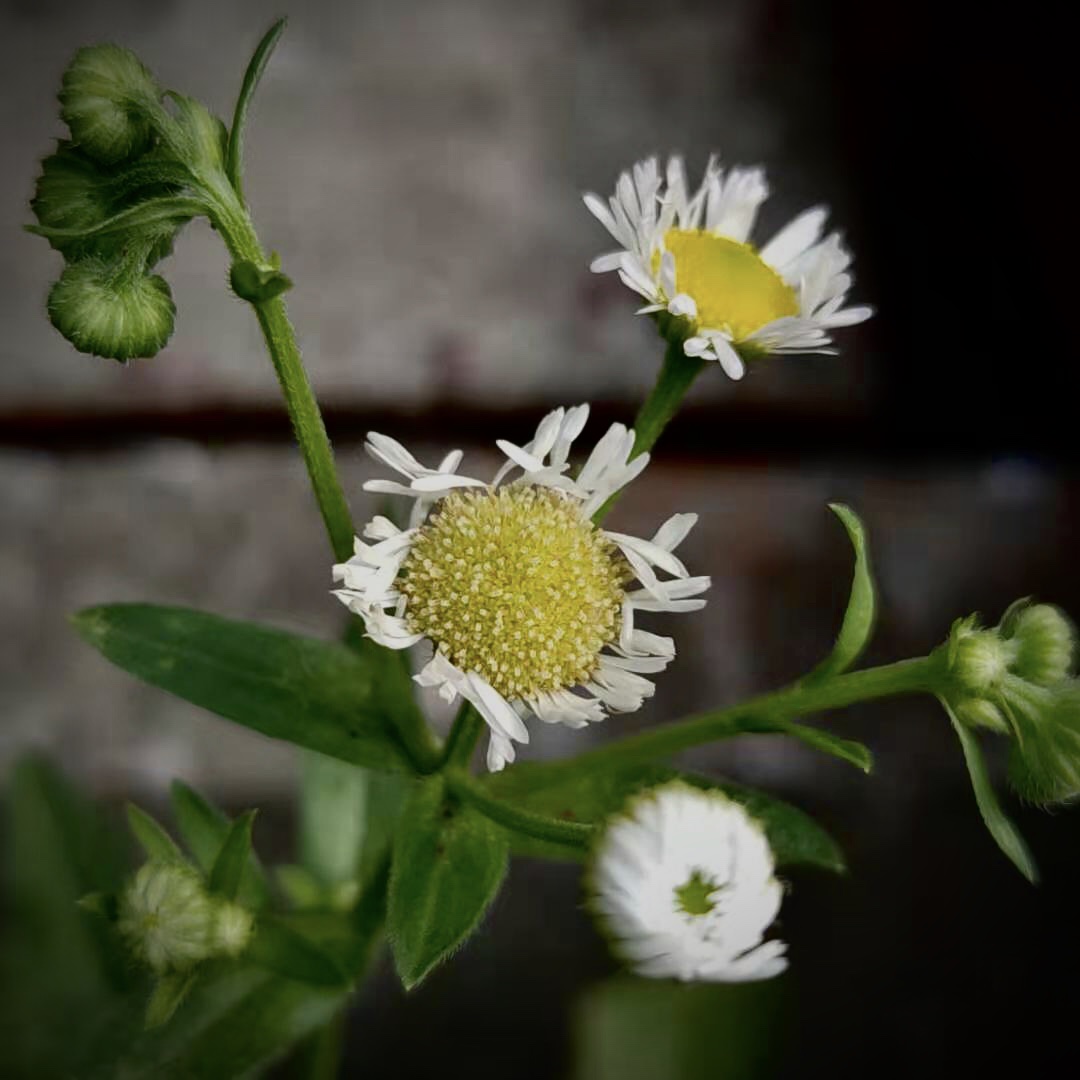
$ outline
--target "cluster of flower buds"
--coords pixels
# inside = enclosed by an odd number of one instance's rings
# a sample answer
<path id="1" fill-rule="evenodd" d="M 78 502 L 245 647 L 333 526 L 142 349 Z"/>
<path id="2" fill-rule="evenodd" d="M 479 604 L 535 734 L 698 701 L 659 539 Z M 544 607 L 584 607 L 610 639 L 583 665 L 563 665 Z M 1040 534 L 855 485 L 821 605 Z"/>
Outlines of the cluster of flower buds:
<path id="1" fill-rule="evenodd" d="M 38 223 L 30 229 L 44 236 L 64 257 L 66 266 L 48 296 L 48 312 L 53 325 L 80 351 L 121 361 L 154 355 L 166 344 L 174 328 L 175 308 L 168 283 L 152 269 L 171 252 L 176 233 L 195 215 L 211 212 L 215 192 L 232 197 L 224 172 L 227 137 L 224 125 L 199 103 L 162 89 L 134 53 L 112 44 L 81 48 L 63 75 L 59 113 L 71 133 L 43 163 L 32 205 Z"/>
<path id="2" fill-rule="evenodd" d="M 185 862 L 152 860 L 140 868 L 118 898 L 117 928 L 135 956 L 160 976 L 188 971 L 203 961 L 217 957 L 236 957 L 242 953 L 252 939 L 253 914 L 238 904 L 211 893 L 200 873 Z"/>
<path id="3" fill-rule="evenodd" d="M 1009 777 L 1020 795 L 1039 804 L 1059 803 L 1080 795 L 1080 684 L 1075 677 L 1076 634 L 1073 625 L 1057 607 L 1023 600 L 1012 605 L 995 628 L 981 628 L 975 615 L 956 622 L 945 647 L 950 684 L 945 696 L 958 721 L 968 727 L 987 729 L 1013 738 Z"/>

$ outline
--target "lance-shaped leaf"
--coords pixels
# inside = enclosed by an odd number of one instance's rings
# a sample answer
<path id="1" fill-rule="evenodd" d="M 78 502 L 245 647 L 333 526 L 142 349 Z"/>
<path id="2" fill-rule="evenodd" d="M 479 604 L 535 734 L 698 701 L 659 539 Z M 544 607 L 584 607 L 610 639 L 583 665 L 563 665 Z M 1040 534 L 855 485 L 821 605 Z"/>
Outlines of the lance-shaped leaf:
<path id="1" fill-rule="evenodd" d="M 411 764 L 391 727 L 384 701 L 379 666 L 365 661 L 347 647 L 185 608 L 135 604 L 121 604 L 87 609 L 74 616 L 74 624 L 83 637 L 113 663 L 146 682 L 258 732 L 350 762 L 385 770 L 411 771 Z"/>
<path id="2" fill-rule="evenodd" d="M 126 808 L 127 817 L 130 829 L 144 850 L 147 858 L 165 861 L 183 861 L 183 856 L 167 831 L 150 815 L 130 802 Z"/>
<path id="3" fill-rule="evenodd" d="M 145 1025 L 148 1030 L 164 1025 L 171 1018 L 190 991 L 195 982 L 198 972 L 191 972 L 167 974 L 159 978 L 153 990 L 145 1011 Z"/>
<path id="4" fill-rule="evenodd" d="M 170 788 L 173 812 L 178 831 L 196 863 L 205 874 L 209 875 L 221 850 L 232 824 L 227 816 L 197 791 L 177 779 Z M 243 906 L 256 909 L 264 907 L 270 897 L 264 873 L 253 850 L 243 869 L 237 898 Z"/>
<path id="5" fill-rule="evenodd" d="M 622 809 L 629 798 L 643 790 L 677 778 L 706 790 L 719 790 L 745 807 L 763 825 L 778 865 L 810 865 L 841 872 L 845 869 L 844 857 L 836 841 L 806 812 L 766 793 L 726 781 L 654 765 L 634 765 L 597 773 L 586 782 L 568 772 L 562 762 L 522 763 L 484 779 L 491 793 L 521 808 L 563 820 L 597 824 Z M 546 842 L 513 833 L 511 842 L 514 853 L 568 860 L 581 860 L 587 853 L 579 847 Z"/>
<path id="6" fill-rule="evenodd" d="M 406 805 L 396 833 L 388 898 L 388 929 L 397 970 L 406 990 L 415 986 L 473 932 L 501 885 L 507 866 L 507 834 L 493 822 L 447 796 L 442 778 L 433 778 L 417 786 Z"/>
<path id="7" fill-rule="evenodd" d="M 226 173 L 237 195 L 243 200 L 242 182 L 243 162 L 243 140 L 248 112 L 255 92 L 277 44 L 286 26 L 286 18 L 281 18 L 273 24 L 260 41 L 246 69 L 235 109 L 227 144 L 225 165 Z"/>
<path id="8" fill-rule="evenodd" d="M 846 505 L 834 503 L 828 506 L 839 518 L 850 538 L 855 554 L 855 567 L 848 603 L 836 642 L 830 655 L 807 676 L 804 682 L 818 681 L 845 671 L 857 660 L 867 645 L 872 634 L 876 616 L 876 591 L 870 565 L 868 546 L 864 528 L 858 516 Z"/>
<path id="9" fill-rule="evenodd" d="M 259 920 L 254 937 L 244 956 L 250 961 L 276 973 L 314 986 L 339 987 L 347 984 L 346 974 L 329 953 L 283 920 L 270 916 L 264 916 Z"/>
<path id="10" fill-rule="evenodd" d="M 237 899 L 245 868 L 250 865 L 252 854 L 252 829 L 256 811 L 252 810 L 243 814 L 232 823 L 223 841 L 209 874 L 208 883 L 210 890 L 231 901 Z"/>
<path id="11" fill-rule="evenodd" d="M 988 830 L 1002 851 L 1031 883 L 1035 884 L 1038 880 L 1038 871 L 1028 847 L 1016 827 L 1002 809 L 992 786 L 981 750 L 974 733 L 959 721 L 945 698 L 939 698 L 949 717 L 961 743 L 979 811 Z"/>

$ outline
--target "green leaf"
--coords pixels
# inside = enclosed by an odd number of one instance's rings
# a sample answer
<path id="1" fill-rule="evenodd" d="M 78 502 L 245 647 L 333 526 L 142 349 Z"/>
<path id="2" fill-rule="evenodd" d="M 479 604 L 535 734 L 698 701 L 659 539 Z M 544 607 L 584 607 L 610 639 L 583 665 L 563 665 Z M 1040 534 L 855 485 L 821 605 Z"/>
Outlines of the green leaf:
<path id="1" fill-rule="evenodd" d="M 501 773 L 492 774 L 484 781 L 491 793 L 521 808 L 552 817 L 585 823 L 600 823 L 623 808 L 627 800 L 638 792 L 678 778 L 704 790 L 719 790 L 745 807 L 764 827 L 778 865 L 811 865 L 839 872 L 845 871 L 844 857 L 836 841 L 804 811 L 768 794 L 730 782 L 654 765 L 633 765 L 594 774 L 587 782 L 565 769 L 563 762 L 521 763 Z M 588 853 L 579 848 L 541 841 L 515 834 L 510 839 L 515 854 L 579 861 Z"/>
<path id="2" fill-rule="evenodd" d="M 863 652 L 871 637 L 876 617 L 876 592 L 869 559 L 868 544 L 863 524 L 853 510 L 843 504 L 833 503 L 828 507 L 837 515 L 847 532 L 855 552 L 855 567 L 848 603 L 839 634 L 831 654 L 807 676 L 804 682 L 818 681 L 846 671 Z"/>
<path id="3" fill-rule="evenodd" d="M 258 732 L 350 762 L 386 770 L 411 771 L 410 762 L 389 724 L 378 669 L 344 646 L 184 608 L 136 604 L 121 604 L 85 609 L 72 619 L 79 633 L 113 663 L 146 682 Z"/>
<path id="4" fill-rule="evenodd" d="M 94 224 L 72 228 L 60 228 L 41 225 L 29 225 L 25 227 L 27 231 L 55 242 L 74 240 L 86 240 L 122 231 L 155 233 L 165 230 L 174 231 L 193 217 L 205 212 L 205 205 L 192 197 L 170 196 L 148 199 Z"/>
<path id="5" fill-rule="evenodd" d="M 77 901 L 79 907 L 112 922 L 117 920 L 119 913 L 119 900 L 117 894 L 95 891 L 85 895 Z"/>
<path id="6" fill-rule="evenodd" d="M 230 270 L 230 285 L 238 297 L 253 304 L 263 303 L 273 299 L 290 289 L 293 283 L 289 277 L 274 267 L 261 266 L 250 261 L 242 260 L 233 264 Z"/>
<path id="7" fill-rule="evenodd" d="M 447 797 L 442 779 L 436 777 L 417 785 L 407 803 L 395 839 L 388 897 L 388 928 L 397 971 L 407 990 L 417 985 L 472 933 L 497 893 L 507 868 L 507 844 L 505 832 L 485 817 Z"/>
<path id="8" fill-rule="evenodd" d="M 94 1080 L 230 1080 L 257 1075 L 284 1056 L 294 1045 L 327 1022 L 344 1005 L 345 990 L 318 988 L 265 971 L 255 966 L 234 963 L 204 965 L 183 1006 L 168 1023 L 144 1032 L 124 1022 L 102 1036 L 97 1060 L 67 1075 Z"/>
<path id="9" fill-rule="evenodd" d="M 752 720 L 745 730 L 750 732 L 781 733 L 790 735 L 819 751 L 835 756 L 856 766 L 865 773 L 869 773 L 873 766 L 873 757 L 871 751 L 861 742 L 840 737 L 822 729 L 783 719 L 772 719 L 755 727 Z"/>
<path id="10" fill-rule="evenodd" d="M 219 894 L 231 901 L 237 899 L 244 871 L 250 864 L 252 856 L 252 829 L 256 811 L 252 810 L 244 813 L 233 822 L 226 835 L 210 872 L 208 882 L 210 891 Z"/>
<path id="11" fill-rule="evenodd" d="M 102 1016 L 119 1007 L 139 976 L 125 956 L 109 923 L 77 902 L 88 894 L 114 895 L 122 888 L 125 871 L 126 829 L 108 828 L 103 815 L 48 762 L 35 756 L 23 759 L 5 776 L 2 855 L 4 884 L 3 913 L 0 919 L 0 1026 L 3 1030 L 0 1054 L 0 1074 L 15 1077 L 61 1077 L 81 1075 L 75 1067 Z"/>
<path id="12" fill-rule="evenodd" d="M 347 977 L 336 961 L 317 944 L 282 920 L 271 916 L 264 916 L 259 920 L 254 938 L 245 955 L 251 962 L 286 977 L 317 986 L 338 987 L 347 984 Z"/>
<path id="13" fill-rule="evenodd" d="M 183 861 L 182 853 L 166 830 L 150 815 L 131 802 L 125 806 L 129 827 L 149 859 L 171 862 Z"/>
<path id="14" fill-rule="evenodd" d="M 209 875 L 230 829 L 230 819 L 197 791 L 176 779 L 171 786 L 171 800 L 178 831 L 197 865 L 205 874 Z M 265 906 L 269 900 L 270 894 L 263 869 L 253 850 L 243 870 L 238 899 L 242 906 L 256 910 Z"/>
<path id="15" fill-rule="evenodd" d="M 369 773 L 349 764 L 317 754 L 305 754 L 301 762 L 302 793 L 300 831 L 300 850 L 303 863 L 325 887 L 357 879 L 360 855 L 365 835 Z"/>
<path id="16" fill-rule="evenodd" d="M 248 111 L 255 92 L 277 44 L 285 29 L 287 20 L 283 17 L 274 23 L 260 41 L 246 69 L 235 109 L 226 152 L 226 173 L 237 195 L 243 201 L 242 181 L 243 163 L 243 140 Z"/>
<path id="17" fill-rule="evenodd" d="M 145 1016 L 145 1027 L 150 1030 L 166 1023 L 173 1015 L 193 986 L 197 977 L 197 972 L 193 971 L 188 973 L 173 973 L 161 977 L 155 986 L 147 1006 Z"/>
<path id="18" fill-rule="evenodd" d="M 980 747 L 974 733 L 959 721 L 945 698 L 939 698 L 949 717 L 961 743 L 979 811 L 988 830 L 1002 851 L 1032 884 L 1038 883 L 1038 871 L 1028 847 L 1016 827 L 1003 811 L 993 790 Z"/>

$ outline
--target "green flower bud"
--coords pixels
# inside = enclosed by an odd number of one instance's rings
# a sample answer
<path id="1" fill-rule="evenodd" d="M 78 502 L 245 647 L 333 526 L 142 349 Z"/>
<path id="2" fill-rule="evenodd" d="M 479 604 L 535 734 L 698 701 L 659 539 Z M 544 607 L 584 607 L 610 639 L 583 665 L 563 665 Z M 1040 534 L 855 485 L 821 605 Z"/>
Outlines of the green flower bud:
<path id="1" fill-rule="evenodd" d="M 1018 680 L 1008 690 L 1006 705 L 1016 729 L 1016 737 L 1010 757 L 1010 780 L 1021 796 L 1042 805 L 1066 802 L 1080 796 L 1080 684 L 1069 681 L 1048 689 Z"/>
<path id="2" fill-rule="evenodd" d="M 47 307 L 52 324 L 80 351 L 121 361 L 155 355 L 167 342 L 174 329 L 175 308 L 168 285 L 162 277 L 147 275 L 93 256 L 68 265 L 50 292 Z"/>
<path id="3" fill-rule="evenodd" d="M 142 153 L 150 146 L 153 136 L 150 114 L 158 106 L 161 92 L 151 73 L 131 51 L 115 45 L 108 44 L 82 48 L 76 54 L 63 76 L 60 96 L 61 116 L 71 131 L 73 139 L 97 164 L 110 165 Z"/>
<path id="4" fill-rule="evenodd" d="M 958 720 L 968 727 L 985 728 L 1000 734 L 1008 734 L 1011 730 L 1007 720 L 998 707 L 988 700 L 976 697 L 971 697 L 952 701 L 951 706 Z"/>
<path id="5" fill-rule="evenodd" d="M 216 918 L 213 935 L 213 948 L 216 953 L 232 957 L 240 955 L 246 948 L 251 940 L 254 922 L 253 914 L 239 905 L 226 901 L 219 901 L 217 905 Z"/>
<path id="6" fill-rule="evenodd" d="M 1016 644 L 1016 655 L 1012 667 L 1013 671 L 1024 679 L 1041 686 L 1053 686 L 1069 678 L 1072 672 L 1076 645 L 1075 631 L 1067 617 L 1056 607 L 1045 604 L 1023 605 L 1007 615 L 1002 624 L 1003 631 Z"/>
<path id="7" fill-rule="evenodd" d="M 136 956 L 159 975 L 188 970 L 214 953 L 218 914 L 201 877 L 192 867 L 176 862 L 149 862 L 141 868 L 120 896 L 118 929 Z"/>
<path id="8" fill-rule="evenodd" d="M 71 230 L 88 230 L 99 225 L 114 213 L 108 193 L 108 178 L 90 158 L 66 142 L 61 142 L 56 153 L 44 159 L 31 205 L 40 225 L 48 229 Z M 50 244 L 69 258 L 79 258 L 96 250 L 94 240 L 50 237 Z"/>
<path id="9" fill-rule="evenodd" d="M 1013 650 L 1001 637 L 996 630 L 975 629 L 968 625 L 955 630 L 950 646 L 950 669 L 958 684 L 973 695 L 982 695 L 996 688 L 1008 672 Z"/>

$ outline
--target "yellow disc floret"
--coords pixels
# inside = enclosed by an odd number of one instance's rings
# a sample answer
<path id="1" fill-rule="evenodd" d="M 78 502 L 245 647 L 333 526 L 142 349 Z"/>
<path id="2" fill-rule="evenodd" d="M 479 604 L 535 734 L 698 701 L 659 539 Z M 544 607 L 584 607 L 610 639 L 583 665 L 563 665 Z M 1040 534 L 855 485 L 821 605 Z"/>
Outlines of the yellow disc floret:
<path id="1" fill-rule="evenodd" d="M 615 546 L 581 513 L 577 502 L 555 491 L 516 483 L 496 490 L 455 491 L 441 501 L 421 529 L 403 565 L 400 588 L 408 601 L 405 617 L 412 632 L 425 634 L 459 670 L 478 673 L 508 701 L 581 685 L 596 671 L 600 650 L 617 636 L 628 567 Z"/>
<path id="2" fill-rule="evenodd" d="M 697 304 L 696 323 L 702 327 L 728 330 L 735 341 L 741 341 L 774 319 L 798 314 L 799 308 L 795 291 L 769 266 L 763 261 L 752 246 L 702 230 L 671 229 L 664 236 L 664 246 L 675 258 L 677 291 L 691 296 Z M 659 267 L 661 252 L 654 253 L 654 270 Z"/>

